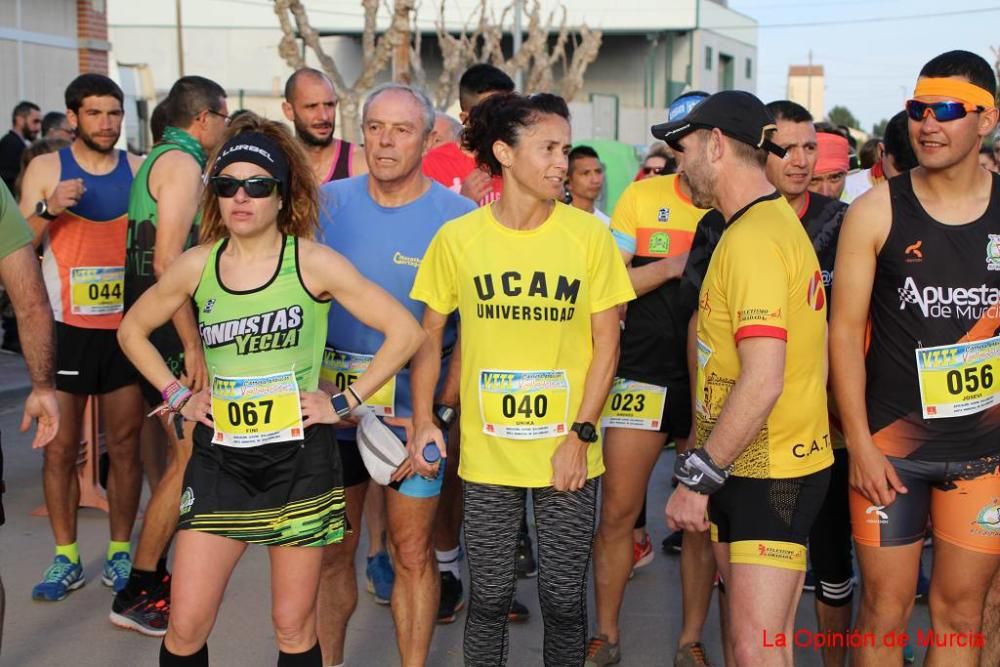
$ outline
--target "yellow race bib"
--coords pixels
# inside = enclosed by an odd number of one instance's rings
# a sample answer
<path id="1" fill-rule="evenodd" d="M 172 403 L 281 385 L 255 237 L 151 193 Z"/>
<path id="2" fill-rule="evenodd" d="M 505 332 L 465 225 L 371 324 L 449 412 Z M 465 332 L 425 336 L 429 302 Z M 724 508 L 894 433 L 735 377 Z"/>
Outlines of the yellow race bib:
<path id="1" fill-rule="evenodd" d="M 251 377 L 236 377 L 214 376 L 212 382 L 212 412 L 215 428 L 213 443 L 233 447 L 244 448 L 255 447 L 276 442 L 302 440 L 304 436 L 304 431 L 298 387 L 294 372 L 289 371 L 270 375 Z"/>
<path id="2" fill-rule="evenodd" d="M 660 431 L 666 400 L 667 388 L 616 377 L 603 410 L 601 422 L 602 427 L 630 428 L 641 430 Z"/>
<path id="3" fill-rule="evenodd" d="M 70 280 L 71 312 L 76 315 L 103 315 L 123 312 L 123 289 L 124 267 L 75 267 L 70 270 Z"/>
<path id="4" fill-rule="evenodd" d="M 320 378 L 321 383 L 326 384 L 329 391 L 334 388 L 342 393 L 364 373 L 368 370 L 373 356 L 340 351 L 327 347 L 324 352 Z M 396 376 L 393 376 L 379 389 L 365 400 L 364 406 L 370 409 L 376 416 L 385 417 L 395 417 Z"/>
<path id="5" fill-rule="evenodd" d="M 994 375 L 1000 368 L 1000 336 L 980 341 L 924 348 L 915 350 L 920 390 L 923 418 L 932 419 L 970 415 L 990 408 L 1000 402 L 1000 391 Z"/>
<path id="6" fill-rule="evenodd" d="M 569 401 L 569 381 L 565 370 L 528 371 L 482 370 L 479 374 L 479 399 L 484 433 L 498 437 L 520 440 L 531 440 L 565 436 L 567 432 Z"/>

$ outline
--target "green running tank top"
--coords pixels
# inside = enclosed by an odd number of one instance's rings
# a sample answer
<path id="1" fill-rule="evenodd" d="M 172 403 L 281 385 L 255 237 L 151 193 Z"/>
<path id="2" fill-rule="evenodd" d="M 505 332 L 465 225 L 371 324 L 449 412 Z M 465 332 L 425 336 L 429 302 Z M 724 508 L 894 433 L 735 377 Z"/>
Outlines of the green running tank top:
<path id="1" fill-rule="evenodd" d="M 317 391 L 323 352 L 326 341 L 329 301 L 320 301 L 307 291 L 300 278 L 297 237 L 285 235 L 280 259 L 274 274 L 263 286 L 252 290 L 238 291 L 227 288 L 219 278 L 219 261 L 229 239 L 221 239 L 213 246 L 193 298 L 197 308 L 198 324 L 210 378 L 261 376 L 294 370 L 299 389 L 303 391 Z"/>

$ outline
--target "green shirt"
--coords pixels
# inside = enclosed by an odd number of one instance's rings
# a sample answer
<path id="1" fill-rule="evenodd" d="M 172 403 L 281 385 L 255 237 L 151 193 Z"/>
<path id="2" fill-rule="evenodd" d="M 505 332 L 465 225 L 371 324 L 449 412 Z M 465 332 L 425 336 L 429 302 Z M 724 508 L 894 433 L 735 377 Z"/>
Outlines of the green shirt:
<path id="1" fill-rule="evenodd" d="M 0 182 L 0 260 L 24 246 L 32 244 L 33 235 L 25 219 L 20 212 L 17 203 L 6 185 Z"/>

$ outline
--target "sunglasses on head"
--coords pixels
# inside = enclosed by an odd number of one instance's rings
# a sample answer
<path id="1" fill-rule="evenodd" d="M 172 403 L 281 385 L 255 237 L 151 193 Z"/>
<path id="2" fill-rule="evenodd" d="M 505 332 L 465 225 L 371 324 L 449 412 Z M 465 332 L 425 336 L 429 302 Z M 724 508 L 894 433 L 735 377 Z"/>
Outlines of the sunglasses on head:
<path id="1" fill-rule="evenodd" d="M 924 120 L 931 113 L 938 122 L 946 122 L 963 118 L 970 112 L 984 112 L 984 107 L 957 101 L 947 101 L 928 103 L 915 100 L 908 100 L 905 106 L 909 118 L 916 121 Z"/>
<path id="2" fill-rule="evenodd" d="M 643 166 L 641 171 L 645 175 L 653 174 L 657 174 L 657 175 L 661 174 L 664 168 L 663 167 Z"/>
<path id="3" fill-rule="evenodd" d="M 274 192 L 280 181 L 269 177 L 253 177 L 246 179 L 238 179 L 228 176 L 215 176 L 210 179 L 209 183 L 215 195 L 221 198 L 232 198 L 237 194 L 238 190 L 242 187 L 247 196 L 253 198 L 266 198 Z"/>

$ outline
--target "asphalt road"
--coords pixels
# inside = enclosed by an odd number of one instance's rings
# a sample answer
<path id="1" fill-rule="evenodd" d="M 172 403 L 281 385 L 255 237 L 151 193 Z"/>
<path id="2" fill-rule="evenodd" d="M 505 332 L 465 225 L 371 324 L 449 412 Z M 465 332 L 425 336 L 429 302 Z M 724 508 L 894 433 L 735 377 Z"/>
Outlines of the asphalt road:
<path id="1" fill-rule="evenodd" d="M 23 391 L 0 392 L 0 431 L 3 435 L 8 493 L 4 498 L 8 522 L 0 531 L 0 570 L 8 596 L 0 666 L 143 666 L 156 664 L 159 641 L 113 627 L 106 618 L 113 596 L 99 581 L 107 535 L 106 516 L 95 510 L 82 510 L 80 515 L 79 542 L 89 583 L 60 603 L 33 603 L 29 593 L 52 558 L 52 543 L 47 519 L 30 516 L 30 511 L 41 503 L 40 454 L 30 449 L 30 438 L 17 432 Z M 233 575 L 218 622 L 209 641 L 213 665 L 248 667 L 274 665 L 277 656 L 269 619 L 268 565 L 264 548 L 251 548 Z M 623 665 L 634 667 L 671 664 L 680 624 L 679 558 L 658 553 L 651 565 L 639 571 L 628 587 L 623 611 Z M 360 603 L 350 625 L 346 650 L 347 664 L 353 667 L 398 665 L 390 609 L 376 605 L 360 583 Z M 519 583 L 519 598 L 534 614 L 527 624 L 512 627 L 509 665 L 517 667 L 541 665 L 542 622 L 538 612 L 537 592 L 533 579 Z M 650 491 L 649 527 L 656 547 L 667 533 L 661 514 L 669 488 L 667 482 L 674 455 L 666 451 L 658 464 Z M 464 612 L 455 624 L 438 627 L 433 640 L 429 665 L 457 666 L 462 664 L 461 644 Z M 722 664 L 716 612 L 714 604 L 705 639 L 711 658 Z M 797 628 L 814 629 L 813 597 L 805 592 L 798 613 Z M 817 666 L 822 662 L 810 649 L 796 650 L 796 665 Z M 928 627 L 927 606 L 917 605 L 909 630 Z"/>

